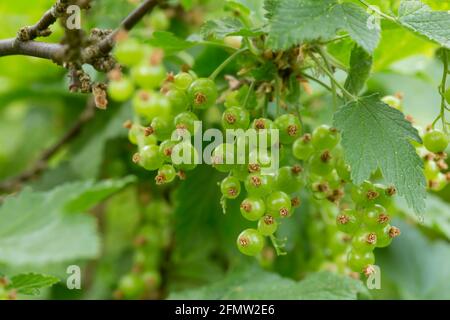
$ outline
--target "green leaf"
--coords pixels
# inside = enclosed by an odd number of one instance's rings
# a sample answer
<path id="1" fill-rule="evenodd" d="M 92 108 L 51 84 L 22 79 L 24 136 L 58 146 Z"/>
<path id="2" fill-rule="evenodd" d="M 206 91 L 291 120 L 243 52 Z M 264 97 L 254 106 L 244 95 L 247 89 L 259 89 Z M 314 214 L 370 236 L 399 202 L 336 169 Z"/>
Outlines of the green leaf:
<path id="1" fill-rule="evenodd" d="M 370 75 L 373 59 L 368 53 L 359 46 L 355 46 L 352 51 L 350 59 L 350 68 L 348 76 L 345 83 L 345 88 L 353 94 L 358 95 L 364 87 L 365 84 Z"/>
<path id="2" fill-rule="evenodd" d="M 399 9 L 399 15 L 398 19 L 401 24 L 414 32 L 426 37 L 430 40 L 450 49 L 450 14 L 446 11 L 432 11 L 430 7 L 418 0 L 403 0 Z"/>
<path id="3" fill-rule="evenodd" d="M 168 299 L 186 300 L 184 299 L 193 300 L 210 299 L 217 300 L 225 299 L 240 300 L 263 300 L 267 299 L 278 300 L 323 300 L 327 299 L 342 300 L 352 300 L 357 299 L 358 293 L 367 294 L 367 290 L 360 281 L 355 280 L 349 277 L 327 272 L 314 273 L 308 276 L 302 281 L 298 282 L 255 267 L 251 267 L 232 272 L 230 273 L 221 280 L 207 286 L 196 289 L 171 294 Z"/>
<path id="4" fill-rule="evenodd" d="M 423 172 L 423 164 L 410 140 L 421 141 L 417 131 L 405 118 L 401 112 L 381 102 L 378 95 L 360 98 L 345 105 L 335 114 L 334 125 L 342 131 L 342 144 L 344 148 L 346 159 L 352 169 L 352 179 L 356 184 L 360 184 L 379 168 L 388 184 L 392 184 L 397 188 L 399 195 L 404 196 L 411 207 L 417 212 L 423 211 L 425 204 L 424 200 L 426 196 L 425 179 Z"/>
<path id="5" fill-rule="evenodd" d="M 201 29 L 201 33 L 204 38 L 222 39 L 227 36 L 235 36 L 254 37 L 264 34 L 261 30 L 257 29 L 253 30 L 245 27 L 240 20 L 230 17 L 226 17 L 221 19 L 209 20 L 203 25 Z"/>
<path id="6" fill-rule="evenodd" d="M 416 223 L 421 227 L 429 230 L 445 238 L 450 241 L 450 204 L 437 197 L 429 194 L 425 202 L 426 203 L 426 207 L 424 211 L 423 216 L 418 216 L 411 212 L 400 200 L 397 205 L 407 217 Z"/>
<path id="7" fill-rule="evenodd" d="M 119 180 L 112 183 L 105 182 L 98 184 L 91 182 L 80 182 L 63 185 L 46 192 L 35 192 L 30 189 L 26 189 L 16 196 L 6 198 L 0 209 L 0 263 L 11 265 L 40 265 L 63 262 L 78 259 L 84 259 L 96 257 L 99 252 L 100 245 L 96 227 L 96 222 L 94 217 L 80 213 L 70 212 L 66 208 L 85 210 L 90 206 L 94 205 L 93 199 L 99 200 L 117 191 L 125 182 Z"/>
<path id="8" fill-rule="evenodd" d="M 158 31 L 154 32 L 152 38 L 148 42 L 151 46 L 163 49 L 166 55 L 170 55 L 190 48 L 196 45 L 196 42 L 192 41 L 188 41 L 177 37 L 173 33 L 164 31 Z"/>
<path id="9" fill-rule="evenodd" d="M 136 178 L 133 176 L 129 176 L 119 180 L 105 180 L 98 183 L 89 188 L 87 191 L 77 197 L 66 205 L 65 208 L 68 212 L 83 212 L 93 207 L 95 204 L 99 203 L 111 195 L 119 191 L 129 184 L 135 182 Z"/>
<path id="10" fill-rule="evenodd" d="M 433 241 L 429 240 L 417 230 L 405 223 L 398 221 L 393 221 L 401 230 L 402 234 L 392 242 L 391 246 L 377 253 L 377 263 L 380 267 L 382 283 L 382 291 L 389 282 L 395 287 L 400 299 L 431 299 L 448 299 L 450 296 L 450 286 L 448 285 L 450 280 L 450 247 L 447 242 L 441 241 Z"/>
<path id="11" fill-rule="evenodd" d="M 305 42 L 320 40 L 328 40 L 334 37 L 338 31 L 342 30 L 347 31 L 354 41 L 356 42 L 368 52 L 373 52 L 378 44 L 380 36 L 379 28 L 369 26 L 368 21 L 370 16 L 360 7 L 354 4 L 348 3 L 341 4 L 334 0 L 324 0 L 320 1 L 314 0 L 271 0 L 266 2 L 267 16 L 269 20 L 270 29 L 268 41 L 269 46 L 276 50 L 283 49 L 287 49 L 292 46 Z"/>
<path id="12" fill-rule="evenodd" d="M 16 290 L 18 294 L 33 295 L 40 295 L 40 289 L 52 286 L 60 281 L 58 278 L 48 275 L 32 273 L 23 273 L 25 274 L 14 275 L 10 280 L 10 284 L 8 285 L 8 289 L 12 289 Z"/>

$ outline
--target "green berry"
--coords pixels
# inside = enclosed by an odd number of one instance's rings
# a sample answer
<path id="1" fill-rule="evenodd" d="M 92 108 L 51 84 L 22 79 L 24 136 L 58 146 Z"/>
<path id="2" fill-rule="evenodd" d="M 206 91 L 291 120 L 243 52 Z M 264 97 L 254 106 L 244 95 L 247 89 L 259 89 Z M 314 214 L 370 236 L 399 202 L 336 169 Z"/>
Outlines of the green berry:
<path id="1" fill-rule="evenodd" d="M 195 133 L 195 130 L 194 123 L 199 121 L 198 117 L 192 112 L 187 111 L 179 114 L 175 117 L 174 122 L 175 126 L 177 130 L 187 130 L 192 137 Z"/>
<path id="2" fill-rule="evenodd" d="M 448 145 L 449 141 L 448 136 L 444 133 L 438 130 L 431 130 L 424 135 L 423 139 L 424 145 L 427 149 L 428 150 L 435 153 L 444 152 L 446 149 Z"/>
<path id="3" fill-rule="evenodd" d="M 172 182 L 175 179 L 176 175 L 176 171 L 174 167 L 172 165 L 166 164 L 161 167 L 158 171 L 158 173 L 156 177 L 155 178 L 156 184 L 160 185 Z"/>
<path id="4" fill-rule="evenodd" d="M 312 135 L 312 143 L 314 147 L 318 150 L 331 150 L 338 144 L 340 140 L 340 136 L 337 130 L 326 125 L 318 126 L 314 131 Z"/>
<path id="5" fill-rule="evenodd" d="M 161 65 L 154 65 L 144 64 L 139 66 L 135 67 L 131 70 L 131 75 L 135 83 L 140 87 L 144 89 L 154 89 L 159 87 L 166 77 L 166 69 Z"/>
<path id="6" fill-rule="evenodd" d="M 134 273 L 132 273 L 125 276 L 120 279 L 118 288 L 124 299 L 137 299 L 141 298 L 144 293 L 145 293 L 146 287 L 145 283 L 141 276 Z"/>
<path id="7" fill-rule="evenodd" d="M 279 130 L 279 134 L 280 142 L 284 144 L 290 144 L 294 142 L 301 134 L 302 130 L 302 126 L 300 121 L 298 117 L 294 115 L 290 114 L 284 114 L 275 119 L 274 124 Z"/>
<path id="8" fill-rule="evenodd" d="M 166 96 L 171 106 L 172 111 L 174 114 L 178 114 L 184 111 L 186 111 L 189 106 L 189 100 L 185 91 L 178 89 L 170 89 L 166 94 Z"/>
<path id="9" fill-rule="evenodd" d="M 156 170 L 163 164 L 163 160 L 159 152 L 159 147 L 156 145 L 147 145 L 142 148 L 139 153 L 135 155 L 134 160 L 147 170 L 151 171 Z"/>
<path id="10" fill-rule="evenodd" d="M 352 245 L 354 249 L 360 252 L 373 251 L 376 246 L 377 238 L 376 233 L 368 230 L 366 229 L 360 229 L 355 232 L 355 233 L 352 240 Z"/>
<path id="11" fill-rule="evenodd" d="M 261 217 L 258 222 L 258 231 L 264 236 L 269 236 L 275 233 L 277 229 L 278 225 L 278 224 L 274 217 L 270 215 L 266 215 L 262 217 Z"/>
<path id="12" fill-rule="evenodd" d="M 230 107 L 223 112 L 222 119 L 222 125 L 224 129 L 248 129 L 250 122 L 250 117 L 249 112 L 245 109 L 241 107 Z"/>
<path id="13" fill-rule="evenodd" d="M 292 213 L 292 206 L 290 197 L 285 193 L 281 191 L 277 191 L 272 193 L 267 197 L 266 202 L 266 208 L 268 213 L 276 218 L 279 217 L 285 218 L 290 216 Z"/>
<path id="14" fill-rule="evenodd" d="M 172 161 L 175 167 L 176 168 L 183 171 L 190 171 L 196 168 L 198 163 L 199 159 L 198 153 L 195 147 L 188 141 L 182 142 L 175 145 L 172 150 Z"/>
<path id="15" fill-rule="evenodd" d="M 321 176 L 325 176 L 331 173 L 334 168 L 334 163 L 333 158 L 330 152 L 326 150 L 320 153 L 316 153 L 310 157 L 309 162 L 309 164 L 311 172 L 317 175 Z"/>
<path id="16" fill-rule="evenodd" d="M 349 267 L 355 272 L 359 272 L 360 273 L 364 272 L 367 267 L 374 264 L 375 262 L 375 257 L 373 253 L 374 252 L 369 251 L 365 252 L 361 252 L 352 250 L 353 251 L 350 251 L 347 258 Z"/>
<path id="17" fill-rule="evenodd" d="M 174 79 L 174 85 L 177 89 L 186 91 L 190 86 L 194 80 L 194 77 L 190 74 L 185 72 L 181 72 L 176 75 Z"/>
<path id="18" fill-rule="evenodd" d="M 356 210 L 352 209 L 345 209 L 337 216 L 336 221 L 337 227 L 339 231 L 349 234 L 354 234 L 355 232 L 358 228 L 360 224 L 357 217 L 358 217 Z"/>
<path id="19" fill-rule="evenodd" d="M 134 87 L 132 82 L 128 79 L 124 77 L 119 80 L 114 81 L 110 81 L 108 85 L 108 93 L 112 100 L 119 102 L 124 102 L 130 99 L 133 94 L 134 90 Z"/>
<path id="20" fill-rule="evenodd" d="M 276 180 L 276 188 L 279 190 L 289 194 L 300 191 L 304 184 L 302 173 L 303 169 L 299 165 L 295 165 L 291 167 L 288 166 L 280 168 L 277 173 Z"/>
<path id="21" fill-rule="evenodd" d="M 440 170 L 436 162 L 432 160 L 426 160 L 424 164 L 424 173 L 427 180 L 431 180 L 436 179 L 440 172 Z"/>
<path id="22" fill-rule="evenodd" d="M 126 40 L 118 42 L 115 47 L 114 52 L 115 57 L 119 63 L 128 66 L 133 66 L 141 62 L 145 55 L 145 51 L 142 45 L 136 40 L 131 38 Z"/>
<path id="23" fill-rule="evenodd" d="M 381 229 L 388 225 L 390 218 L 388 214 L 386 213 L 386 209 L 380 205 L 375 205 L 372 207 L 366 208 L 363 213 L 362 218 L 363 223 L 369 228 L 373 230 Z"/>
<path id="24" fill-rule="evenodd" d="M 295 141 L 292 146 L 292 152 L 295 158 L 299 159 L 300 160 L 308 160 L 315 150 L 312 144 L 311 140 L 311 136 L 310 134 L 306 134 L 296 140 Z"/>
<path id="25" fill-rule="evenodd" d="M 158 116 L 163 117 L 169 117 L 171 114 L 171 107 L 169 102 L 167 98 L 158 93 L 151 93 L 145 90 L 140 90 L 135 96 L 133 100 L 133 106 L 135 113 L 140 116 L 145 117 L 147 121 L 151 122 L 154 118 Z"/>
<path id="26" fill-rule="evenodd" d="M 243 217 L 248 220 L 252 221 L 256 221 L 264 215 L 266 207 L 264 201 L 260 198 L 252 197 L 250 197 L 243 200 L 240 206 L 240 211 Z"/>
<path id="27" fill-rule="evenodd" d="M 379 248 L 383 248 L 389 246 L 394 238 L 400 235 L 400 231 L 399 229 L 388 224 L 383 228 L 376 231 L 377 235 L 377 242 L 376 247 Z"/>
<path id="28" fill-rule="evenodd" d="M 240 193 L 241 189 L 241 185 L 239 180 L 233 176 L 229 176 L 223 180 L 222 181 L 220 185 L 221 191 L 223 196 L 228 199 L 234 199 L 238 197 Z"/>
<path id="29" fill-rule="evenodd" d="M 163 141 L 171 138 L 173 132 L 175 128 L 174 129 L 173 123 L 173 119 L 166 117 L 156 116 L 158 117 L 153 118 L 152 122 L 151 123 L 151 129 L 152 133 L 156 136 L 159 141 Z"/>
<path id="30" fill-rule="evenodd" d="M 386 96 L 381 99 L 384 103 L 395 109 L 402 111 L 402 101 L 398 98 L 394 96 L 388 95 L 390 96 Z"/>
<path id="31" fill-rule="evenodd" d="M 263 197 L 267 195 L 272 192 L 273 187 L 274 183 L 274 178 L 269 175 L 263 175 L 259 173 L 254 173 L 248 175 L 245 181 L 245 187 L 249 195 L 259 197 Z"/>
<path id="32" fill-rule="evenodd" d="M 235 164 L 235 150 L 234 145 L 225 143 L 227 144 L 221 144 L 215 148 L 212 154 L 211 161 L 214 168 L 221 172 L 229 172 L 234 168 Z"/>
<path id="33" fill-rule="evenodd" d="M 160 144 L 159 149 L 160 156 L 162 157 L 165 162 L 172 162 L 172 157 L 173 149 L 178 143 L 178 142 L 170 140 L 165 140 L 167 141 L 164 141 Z"/>
<path id="34" fill-rule="evenodd" d="M 206 78 L 199 78 L 193 82 L 190 86 L 188 90 L 188 95 L 192 105 L 198 109 L 206 109 L 214 105 L 218 97 L 218 93 L 217 88 L 213 80 Z"/>
<path id="35" fill-rule="evenodd" d="M 240 233 L 237 239 L 237 246 L 240 252 L 246 255 L 250 256 L 254 256 L 261 252 L 263 248 L 264 244 L 264 239 L 262 235 L 258 231 L 254 229 L 247 229 Z"/>

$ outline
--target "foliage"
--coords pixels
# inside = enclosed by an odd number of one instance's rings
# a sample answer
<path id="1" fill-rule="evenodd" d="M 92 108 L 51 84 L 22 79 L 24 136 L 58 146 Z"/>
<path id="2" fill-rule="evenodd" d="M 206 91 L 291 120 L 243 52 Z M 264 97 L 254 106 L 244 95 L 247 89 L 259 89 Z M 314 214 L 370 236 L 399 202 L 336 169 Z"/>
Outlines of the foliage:
<path id="1" fill-rule="evenodd" d="M 175 0 L 149 14 L 117 42 L 115 50 L 99 59 L 106 63 L 117 59 L 122 70 L 102 68 L 93 60 L 75 67 L 90 79 L 90 85 L 109 82 L 108 110 L 90 109 L 90 94 L 71 93 L 72 64 L 21 56 L 2 56 L 0 43 L 0 270 L 0 299 L 37 297 L 47 299 L 362 299 L 445 299 L 449 297 L 450 181 L 445 150 L 430 152 L 421 143 L 430 126 L 448 135 L 448 65 L 450 53 L 450 3 L 436 0 L 322 0 Z M 260 178 L 261 163 L 246 163 L 245 167 L 212 165 L 178 166 L 161 157 L 161 145 L 169 140 L 164 129 L 187 130 L 186 116 L 180 120 L 179 114 L 190 111 L 202 121 L 203 129 L 233 127 L 259 127 L 258 119 L 280 130 L 282 159 L 274 181 L 257 180 L 268 185 L 268 194 L 254 193 L 251 177 Z M 34 25 L 55 1 L 0 3 L 3 21 L 0 38 L 14 38 L 21 27 Z M 116 28 L 137 3 L 109 0 L 94 2 L 89 14 L 82 17 L 83 30 Z M 69 264 L 79 265 L 82 271 L 82 290 L 69 290 L 65 285 L 66 269 Z M 381 266 L 381 290 L 367 290 L 364 273 L 370 274 L 372 263 Z M 54 24 L 49 39 L 34 41 L 59 44 L 66 32 L 62 24 Z M 246 209 L 245 203 L 261 203 L 268 207 L 256 221 Z M 186 70 L 192 79 L 185 88 L 176 78 Z M 385 239 L 382 246 L 366 242 L 375 236 Z M 62 139 L 74 125 L 81 125 L 67 140 Z M 121 62 L 120 46 L 132 57 Z M 245 251 L 249 234 L 257 245 Z M 147 97 L 160 101 L 148 108 Z M 395 220 L 376 224 L 373 220 L 378 218 Z M 255 253 L 255 257 L 243 256 L 240 252 Z"/>

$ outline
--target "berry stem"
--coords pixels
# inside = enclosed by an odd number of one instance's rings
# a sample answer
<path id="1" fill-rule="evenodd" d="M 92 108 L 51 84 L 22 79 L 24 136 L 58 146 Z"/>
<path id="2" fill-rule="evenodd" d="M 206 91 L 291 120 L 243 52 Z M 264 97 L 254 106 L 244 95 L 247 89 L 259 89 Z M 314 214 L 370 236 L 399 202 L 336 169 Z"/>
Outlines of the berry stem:
<path id="1" fill-rule="evenodd" d="M 215 80 L 217 76 L 221 73 L 226 66 L 230 63 L 240 54 L 248 50 L 248 48 L 243 48 L 235 52 L 222 63 L 216 69 L 209 77 L 211 80 Z"/>

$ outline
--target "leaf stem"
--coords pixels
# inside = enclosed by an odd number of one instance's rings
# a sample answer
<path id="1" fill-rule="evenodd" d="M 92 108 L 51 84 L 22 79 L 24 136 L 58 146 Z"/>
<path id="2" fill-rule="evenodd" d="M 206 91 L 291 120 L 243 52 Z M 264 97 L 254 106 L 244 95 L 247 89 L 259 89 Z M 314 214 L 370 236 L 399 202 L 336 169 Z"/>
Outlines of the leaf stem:
<path id="1" fill-rule="evenodd" d="M 315 62 L 318 67 L 329 77 L 332 83 L 333 85 L 333 83 L 341 90 L 343 94 L 350 98 L 352 100 L 357 100 L 357 97 L 352 94 L 343 87 L 335 78 L 332 72 L 330 71 L 320 63 L 320 62 L 312 53 L 311 57 Z"/>
<path id="2" fill-rule="evenodd" d="M 243 48 L 235 52 L 229 57 L 221 64 L 217 67 L 215 71 L 211 74 L 209 78 L 212 80 L 215 80 L 217 76 L 221 73 L 226 66 L 230 63 L 240 54 L 250 49 L 246 48 Z"/>
<path id="3" fill-rule="evenodd" d="M 386 14 L 380 10 L 376 6 L 372 5 L 364 0 L 359 0 L 359 2 L 366 6 L 368 8 L 376 13 L 382 17 L 392 22 L 397 23 L 399 23 L 398 22 L 397 18 L 394 17 L 387 14 Z"/>
<path id="4" fill-rule="evenodd" d="M 445 116 L 445 110 L 449 110 L 446 103 L 446 99 L 445 94 L 447 84 L 447 78 L 449 70 L 449 66 L 448 55 L 447 49 L 443 48 L 442 58 L 443 60 L 443 74 L 441 83 L 439 87 L 439 92 L 441 96 L 441 107 L 440 112 L 437 118 L 433 121 L 432 126 L 434 128 L 436 123 L 441 119 L 444 132 L 447 133 L 447 124 Z"/>

